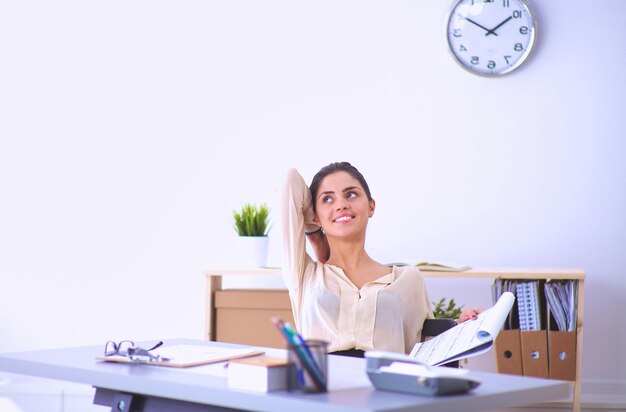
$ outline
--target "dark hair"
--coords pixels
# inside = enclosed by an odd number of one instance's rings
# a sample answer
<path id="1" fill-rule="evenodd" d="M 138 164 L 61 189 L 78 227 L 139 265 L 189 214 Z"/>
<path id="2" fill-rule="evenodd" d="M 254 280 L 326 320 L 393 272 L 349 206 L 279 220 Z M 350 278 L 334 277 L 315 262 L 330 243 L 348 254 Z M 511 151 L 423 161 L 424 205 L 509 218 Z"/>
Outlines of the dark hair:
<path id="1" fill-rule="evenodd" d="M 368 184 L 362 174 L 353 166 L 347 162 L 335 162 L 321 168 L 313 178 L 310 187 L 312 198 L 312 204 L 313 212 L 316 213 L 316 201 L 321 181 L 327 176 L 333 173 L 342 171 L 346 172 L 359 181 L 367 196 L 368 200 L 373 200 L 371 194 Z"/>

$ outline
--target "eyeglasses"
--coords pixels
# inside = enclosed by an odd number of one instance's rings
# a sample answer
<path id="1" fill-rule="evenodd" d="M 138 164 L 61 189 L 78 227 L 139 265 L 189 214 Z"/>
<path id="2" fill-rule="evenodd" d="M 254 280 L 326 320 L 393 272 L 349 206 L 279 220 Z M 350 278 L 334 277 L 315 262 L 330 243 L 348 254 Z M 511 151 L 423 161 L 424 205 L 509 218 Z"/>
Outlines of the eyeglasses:
<path id="1" fill-rule="evenodd" d="M 151 348 L 147 349 L 136 347 L 134 342 L 129 340 L 123 340 L 118 342 L 112 341 L 107 341 L 104 352 L 105 356 L 111 356 L 118 355 L 127 357 L 134 362 L 148 362 L 169 361 L 169 358 L 165 358 L 159 355 L 154 355 L 149 352 L 163 345 L 162 341 L 159 342 Z"/>
<path id="2" fill-rule="evenodd" d="M 135 346 L 135 342 L 128 340 L 123 340 L 119 342 L 112 341 L 108 341 L 105 345 L 105 349 L 104 354 L 106 356 L 112 356 L 116 355 L 127 356 L 128 354 L 128 349 L 129 349 Z"/>

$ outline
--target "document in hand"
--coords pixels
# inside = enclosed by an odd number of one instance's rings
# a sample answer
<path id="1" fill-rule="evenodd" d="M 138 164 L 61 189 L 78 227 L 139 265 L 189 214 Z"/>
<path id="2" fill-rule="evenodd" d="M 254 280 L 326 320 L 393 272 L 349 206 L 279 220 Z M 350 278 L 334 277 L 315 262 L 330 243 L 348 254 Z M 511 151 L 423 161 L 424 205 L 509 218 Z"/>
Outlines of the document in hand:
<path id="1" fill-rule="evenodd" d="M 511 309 L 515 300 L 514 294 L 505 291 L 493 307 L 480 313 L 477 319 L 466 321 L 424 342 L 418 343 L 414 346 L 409 356 L 423 363 L 433 366 L 445 364 L 453 361 L 478 355 L 488 351 L 493 345 L 497 336 L 503 325 L 505 320 Z"/>

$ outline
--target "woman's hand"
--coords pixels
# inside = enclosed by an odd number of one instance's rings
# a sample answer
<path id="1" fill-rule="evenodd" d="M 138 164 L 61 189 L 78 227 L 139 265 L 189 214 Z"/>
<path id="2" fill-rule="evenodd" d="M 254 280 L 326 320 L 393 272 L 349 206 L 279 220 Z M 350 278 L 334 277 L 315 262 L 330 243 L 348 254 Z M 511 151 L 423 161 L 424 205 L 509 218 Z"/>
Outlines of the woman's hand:
<path id="1" fill-rule="evenodd" d="M 468 320 L 473 319 L 477 319 L 477 315 L 483 311 L 483 309 L 481 308 L 477 308 L 473 309 L 469 308 L 464 310 L 463 311 L 460 316 L 456 321 L 458 325 L 459 324 Z"/>
<path id="2" fill-rule="evenodd" d="M 310 243 L 312 247 L 318 261 L 323 264 L 327 262 L 330 256 L 330 248 L 326 236 L 321 229 L 306 236 Z"/>

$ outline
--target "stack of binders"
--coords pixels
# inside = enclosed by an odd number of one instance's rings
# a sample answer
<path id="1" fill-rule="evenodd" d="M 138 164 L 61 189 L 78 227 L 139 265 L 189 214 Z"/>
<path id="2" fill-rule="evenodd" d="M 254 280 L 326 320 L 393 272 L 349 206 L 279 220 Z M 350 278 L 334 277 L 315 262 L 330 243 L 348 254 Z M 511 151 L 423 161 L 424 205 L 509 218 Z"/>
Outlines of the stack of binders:
<path id="1" fill-rule="evenodd" d="M 577 284 L 575 280 L 561 281 L 523 280 L 513 280 L 497 279 L 492 287 L 492 292 L 494 300 L 508 290 L 516 295 L 515 305 L 496 341 L 497 366 L 500 373 L 568 380 L 575 380 L 576 338 L 576 308 L 575 308 Z"/>

